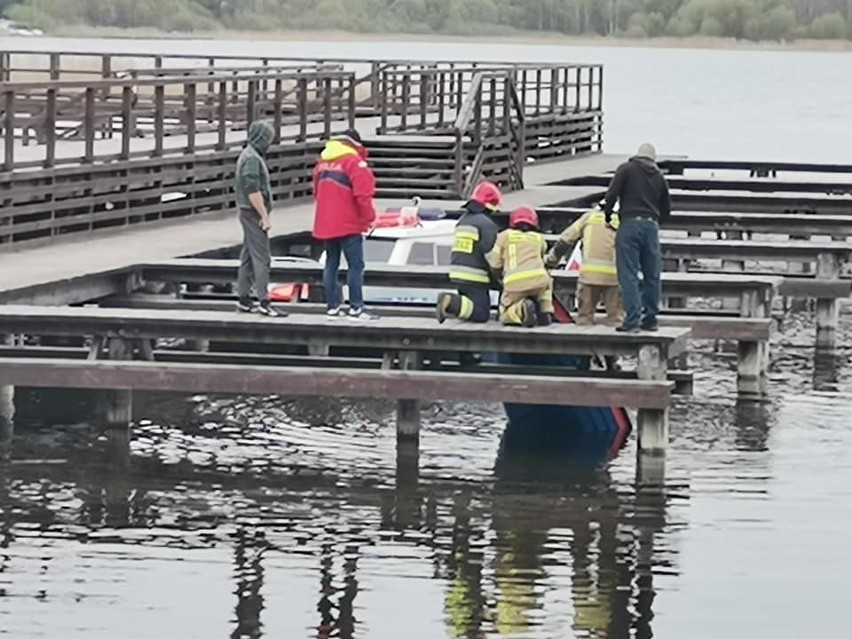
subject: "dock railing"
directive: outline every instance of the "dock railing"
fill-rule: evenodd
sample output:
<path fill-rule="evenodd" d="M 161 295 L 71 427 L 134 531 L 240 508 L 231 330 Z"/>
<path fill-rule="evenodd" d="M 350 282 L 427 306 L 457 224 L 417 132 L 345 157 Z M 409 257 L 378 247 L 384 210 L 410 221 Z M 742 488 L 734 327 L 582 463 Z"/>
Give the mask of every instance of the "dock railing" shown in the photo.
<path fill-rule="evenodd" d="M 0 106 L 4 135 L 3 171 L 137 158 L 225 150 L 244 145 L 244 136 L 232 137 L 231 132 L 243 130 L 257 118 L 268 118 L 276 131 L 276 143 L 285 140 L 301 142 L 330 136 L 335 124 L 354 127 L 356 78 L 350 71 L 276 71 L 245 76 L 223 75 L 99 80 L 86 82 L 56 81 L 35 84 L 0 83 Z M 24 153 L 16 144 L 16 138 L 31 134 L 37 138 L 44 153 Z M 58 154 L 58 142 L 78 140 L 70 154 L 68 145 L 63 145 L 63 155 Z M 37 110 L 28 109 L 34 94 L 41 105 Z M 119 141 L 113 145 L 103 143 L 114 138 L 117 131 Z M 143 145 L 132 142 L 141 138 L 152 138 Z"/>

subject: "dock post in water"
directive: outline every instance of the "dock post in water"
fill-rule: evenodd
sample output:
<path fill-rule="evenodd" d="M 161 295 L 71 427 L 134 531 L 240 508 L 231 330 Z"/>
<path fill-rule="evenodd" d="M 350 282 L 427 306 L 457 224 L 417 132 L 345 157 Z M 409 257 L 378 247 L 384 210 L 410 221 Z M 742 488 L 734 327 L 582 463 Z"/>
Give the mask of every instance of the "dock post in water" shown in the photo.
<path fill-rule="evenodd" d="M 109 428 L 129 429 L 132 418 L 132 391 L 128 389 L 113 389 L 103 391 L 101 399 L 102 405 L 102 418 L 105 426 Z M 123 338 L 112 337 L 107 340 L 108 360 L 131 360 L 133 356 L 132 342 Z"/>
<path fill-rule="evenodd" d="M 14 400 L 15 396 L 15 386 L 11 385 L 0 385 L 0 442 L 6 442 L 10 441 L 13 433 L 15 406 Z M 0 345 L 7 346 L 13 345 L 14 341 L 14 335 L 8 334 L 0 334 Z"/>
<path fill-rule="evenodd" d="M 640 454 L 664 454 L 668 446 L 669 432 L 669 408 L 663 409 L 638 409 L 638 444 Z M 656 381 L 665 381 L 667 377 L 667 362 L 658 345 L 647 345 L 641 347 L 638 354 L 638 361 L 637 372 L 639 380 Z"/>
<path fill-rule="evenodd" d="M 836 336 L 839 320 L 837 299 L 833 298 L 824 299 L 819 297 L 816 301 L 816 323 L 817 327 L 816 344 L 817 350 L 826 351 L 834 350 L 836 346 Z M 817 259 L 816 274 L 817 280 L 837 280 L 840 276 L 840 264 L 837 255 L 832 253 L 820 253 Z"/>
<path fill-rule="evenodd" d="M 746 341 L 740 340 L 738 344 L 738 367 L 737 386 L 739 396 L 745 398 L 754 398 L 766 396 L 768 391 L 769 341 Z M 771 314 L 771 297 L 764 298 L 756 292 L 751 291 L 741 294 L 741 316 L 756 319 L 770 318 Z"/>
<path fill-rule="evenodd" d="M 399 399 L 397 405 L 397 488 L 417 486 L 419 471 L 420 402 L 413 399 Z M 420 353 L 411 351 L 401 351 L 399 355 L 399 370 L 416 370 L 420 368 Z"/>
<path fill-rule="evenodd" d="M 737 273 L 741 273 L 745 268 L 745 262 L 741 260 L 722 260 L 722 270 Z M 737 310 L 739 307 L 739 302 L 734 298 L 726 298 L 722 300 L 722 309 L 727 310 Z M 743 240 L 743 233 L 739 230 L 732 230 L 726 229 L 725 234 L 726 240 Z"/>

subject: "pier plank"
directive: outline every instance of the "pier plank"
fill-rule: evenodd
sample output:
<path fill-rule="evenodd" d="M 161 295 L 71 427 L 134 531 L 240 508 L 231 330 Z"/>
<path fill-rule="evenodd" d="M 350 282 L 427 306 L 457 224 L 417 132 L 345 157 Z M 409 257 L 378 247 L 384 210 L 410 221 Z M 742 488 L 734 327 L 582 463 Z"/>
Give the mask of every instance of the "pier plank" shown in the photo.
<path fill-rule="evenodd" d="M 456 351 L 534 353 L 561 353 L 615 355 L 634 355 L 642 347 L 652 345 L 671 358 L 685 351 L 690 330 L 686 328 L 664 328 L 655 333 L 623 334 L 603 326 L 582 326 L 558 324 L 532 329 L 502 326 L 496 323 L 476 324 L 454 321 L 439 325 L 431 318 L 382 318 L 372 321 L 338 320 L 308 315 L 294 315 L 284 318 L 269 318 L 256 315 L 209 311 L 183 312 L 179 311 L 82 307 L 53 307 L 6 305 L 0 307 L 0 333 L 47 335 L 101 335 L 131 339 L 168 337 L 268 344 L 320 344 L 414 351 Z"/>
<path fill-rule="evenodd" d="M 30 387 L 111 388 L 198 393 L 273 394 L 289 396 L 306 396 L 459 401 L 470 400 L 499 403 L 504 401 L 537 404 L 554 404 L 588 406 L 608 405 L 661 410 L 668 408 L 675 383 L 671 381 L 572 378 L 528 375 L 517 377 L 479 373 L 462 374 L 427 371 L 398 371 L 265 366 L 246 367 L 237 365 L 110 361 L 79 361 L 59 359 L 4 358 L 0 371 L 0 383 Z"/>

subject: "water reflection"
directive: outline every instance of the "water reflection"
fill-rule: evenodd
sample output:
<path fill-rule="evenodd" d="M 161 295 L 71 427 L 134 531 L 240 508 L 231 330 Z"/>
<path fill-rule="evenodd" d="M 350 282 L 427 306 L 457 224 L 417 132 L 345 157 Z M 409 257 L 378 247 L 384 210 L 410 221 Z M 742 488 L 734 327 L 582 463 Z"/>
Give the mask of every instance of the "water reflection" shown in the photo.
<path fill-rule="evenodd" d="M 190 563 L 200 548 L 222 548 L 231 557 L 231 638 L 281 636 L 276 628 L 285 627 L 287 637 L 333 637 L 378 636 L 365 619 L 393 612 L 366 607 L 377 571 L 411 573 L 411 580 L 437 581 L 442 591 L 438 622 L 446 635 L 459 638 L 579 636 L 586 637 L 650 637 L 655 597 L 654 569 L 677 573 L 675 553 L 654 549 L 655 537 L 666 528 L 667 488 L 651 483 L 615 481 L 605 463 L 609 447 L 600 443 L 569 455 L 547 441 L 544 448 L 520 444 L 509 430 L 495 456 L 465 456 L 469 479 L 454 479 L 452 461 L 421 476 L 404 465 L 383 476 L 364 474 L 365 453 L 357 436 L 334 449 L 334 456 L 310 474 L 291 472 L 301 452 L 286 436 L 306 437 L 311 432 L 282 423 L 279 429 L 266 418 L 237 419 L 233 412 L 256 410 L 237 398 L 231 403 L 193 398 L 190 409 L 176 411 L 188 419 L 184 430 L 144 422 L 128 431 L 46 427 L 43 421 L 17 429 L 11 458 L 58 462 L 3 464 L 0 493 L 5 539 L 14 559 L 0 586 L 17 595 L 34 594 L 20 564 L 34 538 L 26 532 L 33 523 L 55 540 L 41 553 L 76 556 L 86 548 L 94 571 L 114 571 L 121 564 L 109 554 L 98 554 L 99 545 L 114 544 L 140 559 L 157 556 L 159 547 L 176 549 Z M 305 583 L 311 583 L 313 621 L 294 628 L 287 603 L 304 595 Z M 44 604 L 62 612 L 64 596 L 76 596 L 77 586 L 47 579 Z M 376 436 L 375 445 L 386 452 L 393 444 L 394 430 L 386 425 L 358 436 Z M 93 636 L 99 613 L 89 608 L 79 623 L 81 636 Z M 392 554 L 373 554 L 369 572 L 363 573 L 363 549 L 387 543 Z M 214 568 L 196 560 L 191 573 L 200 589 Z M 205 424 L 211 414 L 220 414 L 228 429 L 212 438 Z M 176 616 L 180 597 L 206 597 L 205 593 L 175 593 L 166 578 L 160 587 L 173 595 Z M 264 455 L 273 461 L 257 472 L 258 440 L 265 443 Z M 0 598 L 0 611 L 20 609 L 15 598 Z M 424 629 L 411 628 L 408 637 L 436 636 Z M 290 584 L 284 591 L 269 588 L 270 580 Z M 430 443 L 430 429 L 444 427 L 424 423 L 424 440 Z M 55 636 L 58 629 L 48 624 L 39 636 Z M 227 459 L 204 452 L 215 448 L 227 451 Z M 429 577 L 421 574 L 423 560 L 430 564 Z M 119 573 L 118 583 L 130 582 L 130 574 Z M 440 413 L 455 424 L 464 417 Z M 500 433 L 499 412 L 493 420 L 495 433 Z M 431 587 L 424 581 L 417 587 L 427 594 Z M 312 433 L 325 439 L 327 429 Z M 13 635 L 25 626 L 12 625 Z"/>
<path fill-rule="evenodd" d="M 837 392 L 838 386 L 840 372 L 847 360 L 847 356 L 838 354 L 835 352 L 828 352 L 816 351 L 814 357 L 813 384 L 814 390 L 818 391 Z"/>

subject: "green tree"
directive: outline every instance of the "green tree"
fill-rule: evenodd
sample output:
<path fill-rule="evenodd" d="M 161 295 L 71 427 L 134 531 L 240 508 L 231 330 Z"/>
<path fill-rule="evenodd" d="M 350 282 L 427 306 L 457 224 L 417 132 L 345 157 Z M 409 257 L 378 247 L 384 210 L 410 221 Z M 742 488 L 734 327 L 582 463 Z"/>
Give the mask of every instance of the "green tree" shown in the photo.
<path fill-rule="evenodd" d="M 819 39 L 842 39 L 847 37 L 847 28 L 846 21 L 840 13 L 835 12 L 822 15 L 814 19 L 809 28 L 809 34 L 812 38 Z"/>
<path fill-rule="evenodd" d="M 791 39 L 796 22 L 795 13 L 788 6 L 778 6 L 754 16 L 747 21 L 745 27 L 745 36 L 752 41 L 775 40 L 779 41 Z"/>

